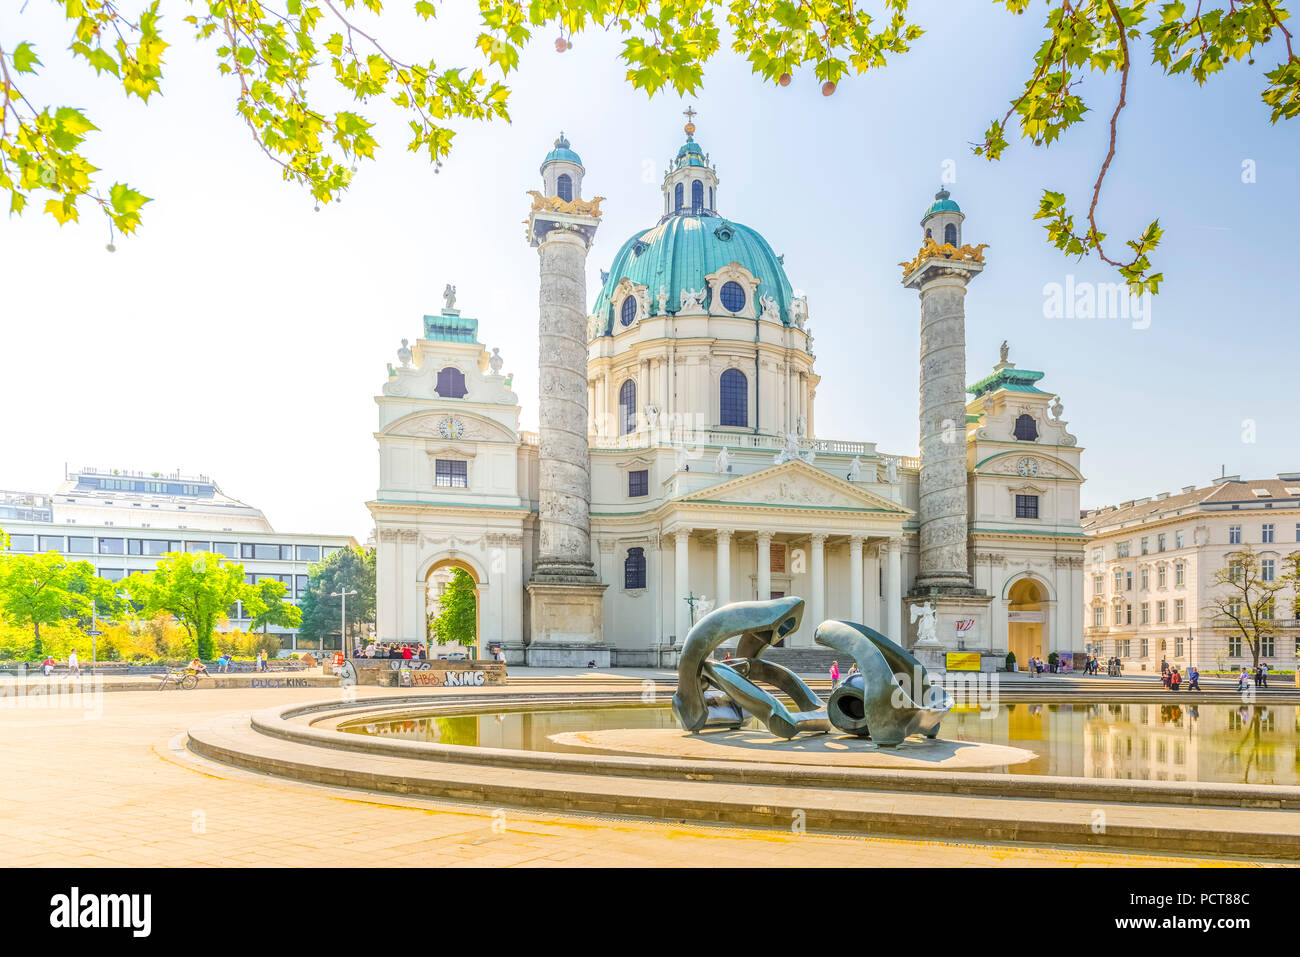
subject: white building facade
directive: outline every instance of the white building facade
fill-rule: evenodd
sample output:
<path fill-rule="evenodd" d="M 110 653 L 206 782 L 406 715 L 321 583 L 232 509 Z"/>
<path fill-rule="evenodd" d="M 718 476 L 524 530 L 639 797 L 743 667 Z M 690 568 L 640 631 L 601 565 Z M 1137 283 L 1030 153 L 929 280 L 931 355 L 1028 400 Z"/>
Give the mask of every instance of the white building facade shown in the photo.
<path fill-rule="evenodd" d="M 816 434 L 817 373 L 808 299 L 795 294 L 782 260 L 758 231 L 720 215 L 717 171 L 689 133 L 664 180 L 664 212 L 654 225 L 628 238 L 614 256 L 587 318 L 586 397 L 540 397 L 545 422 L 549 403 L 586 400 L 591 558 L 602 584 L 600 634 L 615 666 L 670 666 L 695 617 L 726 602 L 799 594 L 809 604 L 802 629 L 784 640 L 789 649 L 813 649 L 812 630 L 826 617 L 861 621 L 910 646 L 916 636 L 905 600 L 917 575 L 919 458 L 883 454 L 869 438 L 827 439 Z M 447 309 L 424 320 L 424 337 L 402 348 L 379 397 L 380 486 L 372 503 L 378 547 L 378 641 L 424 640 L 438 570 L 459 566 L 477 581 L 481 646 L 503 646 L 511 663 L 529 661 L 533 635 L 526 591 L 538 553 L 538 439 L 519 428 L 519 401 L 498 355 L 479 342 L 478 321 L 460 316 L 450 289 Z M 966 444 L 968 516 L 967 555 L 975 588 L 987 593 L 967 622 L 939 621 L 943 649 L 977 651 L 998 662 L 1014 644 L 1018 659 L 1056 649 L 1081 651 L 1083 533 L 1079 526 L 1080 450 L 1061 419 L 1059 400 L 1035 387 L 1043 373 L 1018 372 L 1005 360 L 967 392 L 974 394 L 953 436 Z M 534 207 L 599 223 L 599 201 L 581 200 L 582 162 L 563 137 L 543 163 Z M 944 192 L 922 219 L 924 229 L 940 228 L 962 214 Z M 914 415 L 914 397 L 903 399 L 893 414 Z M 821 343 L 834 345 L 833 319 L 827 316 Z"/>

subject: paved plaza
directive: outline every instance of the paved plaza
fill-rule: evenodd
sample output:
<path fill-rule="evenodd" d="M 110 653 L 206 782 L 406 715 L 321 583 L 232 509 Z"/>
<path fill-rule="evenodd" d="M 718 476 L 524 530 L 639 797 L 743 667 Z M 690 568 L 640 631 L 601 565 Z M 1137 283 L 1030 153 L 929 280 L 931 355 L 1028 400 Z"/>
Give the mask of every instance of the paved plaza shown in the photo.
<path fill-rule="evenodd" d="M 102 715 L 92 720 L 73 710 L 0 709 L 0 768 L 6 800 L 0 807 L 0 825 L 7 836 L 3 863 L 10 866 L 661 866 L 665 865 L 736 866 L 1251 866 L 1249 862 L 1072 849 L 797 833 L 479 806 L 298 783 L 231 768 L 198 757 L 184 748 L 185 729 L 208 718 L 328 697 L 318 688 L 252 688 L 159 693 L 126 691 L 102 696 Z M 599 675 L 560 684 L 591 690 L 603 684 Z M 361 688 L 358 697 L 392 693 L 391 689 Z"/>

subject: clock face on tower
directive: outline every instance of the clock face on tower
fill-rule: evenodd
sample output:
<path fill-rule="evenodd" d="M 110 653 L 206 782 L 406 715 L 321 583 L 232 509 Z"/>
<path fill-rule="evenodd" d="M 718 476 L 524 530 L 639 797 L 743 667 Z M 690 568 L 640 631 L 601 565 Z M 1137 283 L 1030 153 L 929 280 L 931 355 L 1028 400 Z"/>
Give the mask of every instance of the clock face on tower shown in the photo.
<path fill-rule="evenodd" d="M 460 420 L 454 417 L 448 417 L 441 420 L 439 424 L 439 431 L 442 436 L 447 439 L 459 439 L 464 433 L 464 425 Z"/>
<path fill-rule="evenodd" d="M 1021 458 L 1018 464 L 1018 471 L 1021 476 L 1028 477 L 1032 477 L 1037 475 L 1039 471 L 1039 466 L 1035 459 L 1031 458 Z"/>

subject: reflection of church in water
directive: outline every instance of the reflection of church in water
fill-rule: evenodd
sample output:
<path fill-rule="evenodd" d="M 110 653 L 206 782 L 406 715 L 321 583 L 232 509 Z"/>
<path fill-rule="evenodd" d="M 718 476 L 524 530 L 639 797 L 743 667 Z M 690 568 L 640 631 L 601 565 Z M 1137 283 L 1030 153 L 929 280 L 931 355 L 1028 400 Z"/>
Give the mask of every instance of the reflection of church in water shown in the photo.
<path fill-rule="evenodd" d="M 903 284 L 921 298 L 921 456 L 885 455 L 872 441 L 827 439 L 816 432 L 817 377 L 810 321 L 819 325 L 818 345 L 835 347 L 838 319 L 816 314 L 788 281 L 784 260 L 756 230 L 720 214 L 719 177 L 687 125 L 687 136 L 664 177 L 662 214 L 618 248 L 593 303 L 586 295 L 586 259 L 600 221 L 600 199 L 583 200 L 584 166 L 563 136 L 544 160 L 527 233 L 541 259 L 539 435 L 519 430 L 519 402 L 497 352 L 481 346 L 478 320 L 461 315 L 450 287 L 442 314 L 425 317 L 422 338 L 400 350 L 378 402 L 381 477 L 372 510 L 378 547 L 380 641 L 423 639 L 429 598 L 448 567 L 462 567 L 477 581 L 481 642 L 503 644 L 510 661 L 546 665 L 670 666 L 696 614 L 729 601 L 799 594 L 808 602 L 801 627 L 784 645 L 812 649 L 812 628 L 830 616 L 864 622 L 909 646 L 932 624 L 937 648 L 984 652 L 986 668 L 1012 650 L 1020 661 L 1055 650 L 1082 650 L 1082 534 L 1079 521 L 1080 449 L 1066 428 L 1059 399 L 1037 387 L 1043 373 L 1018 369 L 1004 352 L 992 372 L 966 388 L 964 313 L 966 286 L 984 267 L 983 247 L 962 245 L 963 212 L 943 189 L 921 219 L 923 247 L 904 268 Z"/>

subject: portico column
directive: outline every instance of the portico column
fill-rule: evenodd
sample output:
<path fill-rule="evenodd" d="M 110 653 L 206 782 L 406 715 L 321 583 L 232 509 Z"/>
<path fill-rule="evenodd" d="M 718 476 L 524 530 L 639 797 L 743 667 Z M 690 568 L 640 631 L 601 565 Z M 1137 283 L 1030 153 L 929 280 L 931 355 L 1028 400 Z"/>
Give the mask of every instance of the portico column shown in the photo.
<path fill-rule="evenodd" d="M 825 584 L 824 547 L 826 536 L 822 534 L 813 534 L 810 538 L 810 563 L 811 593 L 809 605 L 811 624 L 808 633 L 810 637 L 812 632 L 825 618 Z"/>
<path fill-rule="evenodd" d="M 675 593 L 673 597 L 675 612 L 677 643 L 682 645 L 690 629 L 690 607 L 685 600 L 690 592 L 689 575 L 689 544 L 690 528 L 677 528 L 674 533 L 675 543 Z"/>
<path fill-rule="evenodd" d="M 718 529 L 717 534 L 716 575 L 716 598 L 717 608 L 731 601 L 730 593 L 731 577 L 730 555 L 732 531 L 728 529 Z"/>
<path fill-rule="evenodd" d="M 771 599 L 771 570 L 770 547 L 772 532 L 760 531 L 757 536 L 757 556 L 756 579 L 757 600 L 761 601 Z"/>
<path fill-rule="evenodd" d="M 851 620 L 858 623 L 864 623 L 863 580 L 863 551 L 864 539 L 859 536 L 852 536 L 849 543 L 850 613 Z"/>
<path fill-rule="evenodd" d="M 884 630 L 886 637 L 899 644 L 905 644 L 901 621 L 902 613 L 901 602 L 902 598 L 901 579 L 901 541 L 892 538 L 888 544 L 880 547 L 888 549 L 887 562 L 885 598 L 886 606 L 884 618 L 886 626 Z"/>
<path fill-rule="evenodd" d="M 884 627 L 881 612 L 881 583 L 880 564 L 881 556 L 878 544 L 873 543 L 869 548 L 864 560 L 864 581 L 865 589 L 863 623 L 882 631 Z"/>

